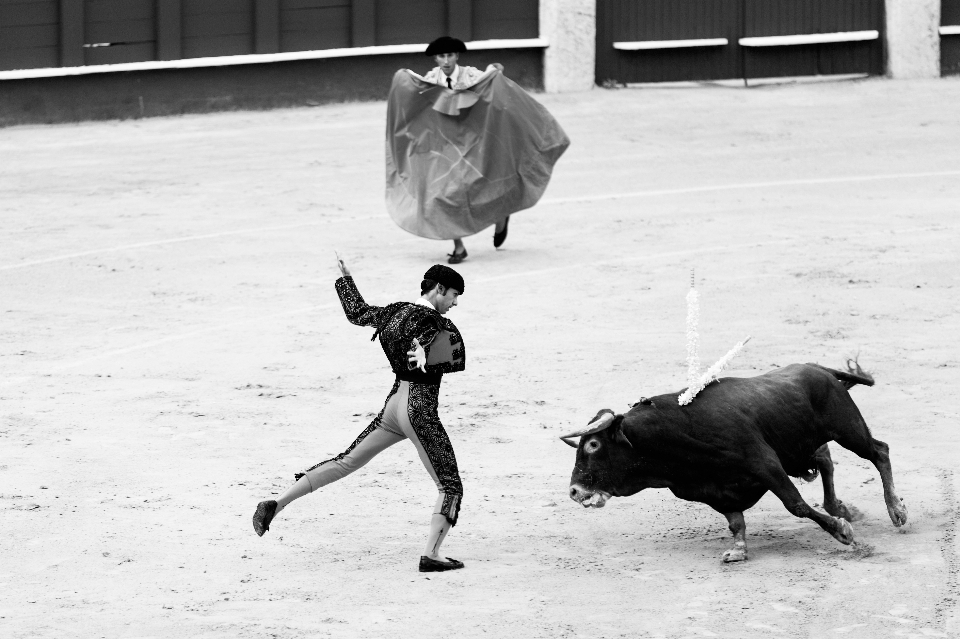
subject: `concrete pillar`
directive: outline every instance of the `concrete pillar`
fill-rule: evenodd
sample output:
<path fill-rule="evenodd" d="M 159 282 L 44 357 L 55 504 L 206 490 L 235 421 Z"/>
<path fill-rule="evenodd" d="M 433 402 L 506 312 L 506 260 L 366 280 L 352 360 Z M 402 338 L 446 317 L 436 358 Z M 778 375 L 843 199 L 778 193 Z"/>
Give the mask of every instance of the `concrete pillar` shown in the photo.
<path fill-rule="evenodd" d="M 590 90 L 595 84 L 596 16 L 596 0 L 540 0 L 539 15 L 541 37 L 546 39 L 549 45 L 544 51 L 544 89 L 552 93 Z"/>
<path fill-rule="evenodd" d="M 886 16 L 887 73 L 892 79 L 940 77 L 940 40 L 939 33 L 941 0 L 885 0 Z"/>

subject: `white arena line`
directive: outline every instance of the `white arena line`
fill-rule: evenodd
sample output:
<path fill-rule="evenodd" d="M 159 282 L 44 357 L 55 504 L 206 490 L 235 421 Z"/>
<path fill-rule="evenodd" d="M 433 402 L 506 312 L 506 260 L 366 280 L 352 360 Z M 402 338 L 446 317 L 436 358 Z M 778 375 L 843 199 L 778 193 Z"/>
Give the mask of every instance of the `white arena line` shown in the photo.
<path fill-rule="evenodd" d="M 767 188 L 781 186 L 794 186 L 916 178 L 952 176 L 960 175 L 960 170 L 947 171 L 876 175 L 747 183 L 621 193 L 542 199 L 539 204 L 544 205 L 632 198 L 747 189 Z M 160 240 L 110 247 L 5 265 L 0 265 L 0 271 L 10 270 L 40 265 L 103 253 L 112 252 L 235 235 L 316 226 L 327 223 L 336 223 L 378 219 L 382 216 L 363 216 L 294 224 L 290 225 L 237 230 Z"/>
<path fill-rule="evenodd" d="M 862 182 L 884 180 L 955 176 L 960 175 L 960 170 L 893 174 L 823 178 L 761 182 L 656 190 L 608 194 L 552 198 L 541 199 L 541 205 L 608 200 L 628 198 L 648 197 L 745 189 L 753 189 L 783 186 L 796 186 Z"/>
<path fill-rule="evenodd" d="M 737 245 L 725 245 L 708 248 L 700 248 L 660 253 L 654 253 L 633 257 L 620 257 L 616 259 L 604 260 L 567 264 L 560 266 L 542 269 L 510 273 L 498 276 L 477 279 L 478 284 L 520 277 L 529 277 L 580 268 L 590 268 L 602 265 L 612 265 L 696 254 L 730 251 L 780 244 L 786 244 L 797 241 L 797 237 L 784 238 L 784 239 L 761 242 L 754 242 Z"/>
<path fill-rule="evenodd" d="M 734 245 L 724 245 L 712 247 L 691 249 L 661 253 L 644 254 L 639 256 L 568 264 L 549 268 L 511 273 L 492 277 L 475 279 L 479 283 L 484 283 L 520 277 L 527 277 L 579 268 L 588 268 L 603 265 L 614 265 L 663 258 L 737 250 L 782 244 L 787 244 L 797 241 L 798 237 L 785 237 L 785 238 Z M 960 226 L 928 225 L 898 229 L 890 229 L 861 235 L 860 238 L 880 237 L 889 235 L 933 231 L 956 231 Z"/>
<path fill-rule="evenodd" d="M 14 264 L 0 265 L 0 271 L 22 268 L 104 253 L 115 252 L 140 248 L 200 240 L 228 236 L 300 228 L 310 226 L 318 226 L 324 224 L 376 219 L 378 216 L 341 218 L 323 221 L 301 223 L 279 226 L 254 228 L 205 234 L 130 244 L 97 249 L 36 260 L 26 261 Z"/>

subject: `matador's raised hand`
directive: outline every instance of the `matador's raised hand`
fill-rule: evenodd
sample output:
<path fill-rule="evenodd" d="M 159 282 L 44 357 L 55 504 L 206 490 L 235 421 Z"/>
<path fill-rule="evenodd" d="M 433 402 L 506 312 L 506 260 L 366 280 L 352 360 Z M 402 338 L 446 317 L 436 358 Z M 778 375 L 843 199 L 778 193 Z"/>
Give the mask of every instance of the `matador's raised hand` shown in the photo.
<path fill-rule="evenodd" d="M 349 277 L 350 273 L 344 261 L 340 258 L 339 254 L 335 251 L 337 265 L 343 277 Z"/>

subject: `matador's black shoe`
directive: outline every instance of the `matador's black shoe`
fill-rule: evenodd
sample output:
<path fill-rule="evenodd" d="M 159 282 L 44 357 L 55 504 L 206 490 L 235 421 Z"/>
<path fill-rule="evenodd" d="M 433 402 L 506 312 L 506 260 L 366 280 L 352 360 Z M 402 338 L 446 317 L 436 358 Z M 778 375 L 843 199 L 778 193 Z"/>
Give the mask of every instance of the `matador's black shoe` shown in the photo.
<path fill-rule="evenodd" d="M 503 228 L 500 232 L 495 232 L 493 239 L 493 244 L 495 248 L 499 248 L 505 241 L 508 233 L 509 214 L 504 222 Z"/>
<path fill-rule="evenodd" d="M 262 537 L 265 532 L 269 530 L 269 526 L 276 513 L 278 503 L 274 500 L 267 500 L 259 503 L 253 517 L 253 526 L 256 533 Z"/>
<path fill-rule="evenodd" d="M 455 252 L 451 254 L 448 254 L 448 264 L 458 264 L 464 261 L 468 256 L 466 249 L 461 252 Z"/>
<path fill-rule="evenodd" d="M 454 559 L 446 558 L 446 561 L 432 559 L 426 556 L 420 556 L 419 572 L 439 572 L 464 568 L 464 563 Z"/>

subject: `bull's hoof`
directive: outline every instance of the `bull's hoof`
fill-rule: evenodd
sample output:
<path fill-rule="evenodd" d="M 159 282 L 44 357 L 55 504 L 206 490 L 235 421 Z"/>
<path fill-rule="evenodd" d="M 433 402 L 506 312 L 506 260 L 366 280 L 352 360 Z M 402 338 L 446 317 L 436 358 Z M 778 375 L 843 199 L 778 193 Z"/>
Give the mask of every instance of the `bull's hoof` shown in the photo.
<path fill-rule="evenodd" d="M 835 500 L 837 501 L 833 504 L 824 503 L 824 510 L 829 514 L 835 517 L 844 519 L 848 521 L 852 521 L 853 517 L 847 506 L 840 500 Z"/>
<path fill-rule="evenodd" d="M 846 545 L 850 545 L 854 540 L 854 535 L 852 527 L 845 519 L 840 518 L 836 520 L 839 525 L 839 529 L 831 535 L 838 541 Z"/>
<path fill-rule="evenodd" d="M 907 508 L 902 499 L 900 499 L 899 504 L 892 507 L 888 506 L 888 513 L 892 522 L 895 526 L 900 527 L 906 524 L 908 519 L 907 512 Z"/>
<path fill-rule="evenodd" d="M 862 520 L 864 517 L 863 513 L 854 506 L 847 506 L 844 502 L 837 500 L 836 504 L 831 507 L 823 506 L 827 513 L 835 517 L 844 519 L 850 523 Z"/>
<path fill-rule="evenodd" d="M 745 548 L 734 548 L 724 552 L 722 559 L 723 563 L 731 563 L 745 561 L 747 560 L 747 552 Z"/>

